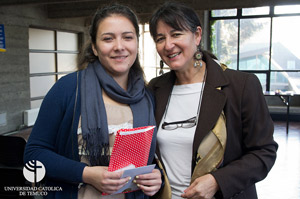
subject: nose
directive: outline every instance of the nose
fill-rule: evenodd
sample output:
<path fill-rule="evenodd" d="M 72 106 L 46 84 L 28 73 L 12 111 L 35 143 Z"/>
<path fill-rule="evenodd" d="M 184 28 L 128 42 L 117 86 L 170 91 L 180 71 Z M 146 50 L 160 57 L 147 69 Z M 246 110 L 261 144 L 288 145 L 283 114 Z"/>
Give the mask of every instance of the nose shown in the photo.
<path fill-rule="evenodd" d="M 123 40 L 119 38 L 115 40 L 114 50 L 119 51 L 125 50 L 124 49 L 124 47 Z"/>
<path fill-rule="evenodd" d="M 174 46 L 174 44 L 172 38 L 168 37 L 165 39 L 165 46 L 164 46 L 166 50 L 171 50 Z"/>

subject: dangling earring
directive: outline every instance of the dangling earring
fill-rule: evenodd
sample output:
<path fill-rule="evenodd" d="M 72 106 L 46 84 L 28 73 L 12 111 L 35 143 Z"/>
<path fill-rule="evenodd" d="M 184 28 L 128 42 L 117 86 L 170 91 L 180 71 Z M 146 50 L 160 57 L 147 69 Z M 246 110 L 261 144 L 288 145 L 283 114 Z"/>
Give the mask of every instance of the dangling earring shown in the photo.
<path fill-rule="evenodd" d="M 197 50 L 194 55 L 195 63 L 194 64 L 194 68 L 197 68 L 199 65 L 200 67 L 201 68 L 203 64 L 202 63 L 203 54 L 200 50 L 200 46 L 198 49 L 197 47 Z"/>
<path fill-rule="evenodd" d="M 164 74 L 163 69 L 164 63 L 161 59 L 160 61 L 160 66 L 159 75 L 160 75 Z"/>

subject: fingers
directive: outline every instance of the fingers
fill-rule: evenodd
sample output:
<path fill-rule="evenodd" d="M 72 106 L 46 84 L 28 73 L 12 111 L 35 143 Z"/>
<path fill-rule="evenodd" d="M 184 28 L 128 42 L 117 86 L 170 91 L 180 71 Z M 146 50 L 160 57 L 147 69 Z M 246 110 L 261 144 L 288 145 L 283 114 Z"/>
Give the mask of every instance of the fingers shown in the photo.
<path fill-rule="evenodd" d="M 110 172 L 106 170 L 103 172 L 104 178 L 113 179 L 121 179 L 121 177 L 124 171 L 112 172 Z"/>
<path fill-rule="evenodd" d="M 102 188 L 105 193 L 109 193 L 110 194 L 115 192 L 121 188 L 126 184 L 129 182 L 130 178 L 131 177 L 126 177 L 128 178 L 116 179 L 106 179 L 102 181 Z"/>
<path fill-rule="evenodd" d="M 190 199 L 194 197 L 195 193 L 196 192 L 190 191 L 188 191 L 184 193 L 180 196 L 183 198 L 189 198 Z"/>
<path fill-rule="evenodd" d="M 196 179 L 185 191 L 184 189 L 184 192 L 181 196 L 181 197 L 186 198 L 192 198 L 196 193 L 195 187 L 198 183 Z"/>
<path fill-rule="evenodd" d="M 137 184 L 137 185 L 146 195 L 151 196 L 152 196 L 160 189 L 162 181 L 161 180 L 161 174 L 159 170 L 155 169 L 152 172 L 152 173 L 136 176 L 133 182 Z"/>
<path fill-rule="evenodd" d="M 109 194 L 113 193 L 121 188 L 129 181 L 129 177 L 127 178 L 121 178 L 123 171 L 117 172 L 108 172 L 107 167 L 95 166 L 93 167 L 85 167 L 83 177 L 85 182 L 92 185 L 97 189 L 102 192 L 109 193 Z"/>
<path fill-rule="evenodd" d="M 181 197 L 186 198 L 209 199 L 213 198 L 215 194 L 219 188 L 217 183 L 215 179 L 211 174 L 207 174 L 196 179 L 184 192 L 181 196 Z"/>
<path fill-rule="evenodd" d="M 157 193 L 160 188 L 160 186 L 147 186 L 139 184 L 136 185 L 143 191 L 145 195 L 152 196 L 156 194 L 154 193 Z"/>
<path fill-rule="evenodd" d="M 140 175 L 135 177 L 134 182 L 134 183 L 143 185 L 147 186 L 151 186 L 161 184 L 161 174 L 159 170 L 155 169 L 151 172 L 153 173 L 151 173 Z"/>
<path fill-rule="evenodd" d="M 157 179 L 161 179 L 161 174 L 159 170 L 157 169 L 155 169 L 150 173 L 137 176 L 136 177 L 137 180 L 146 180 Z"/>
<path fill-rule="evenodd" d="M 108 193 L 113 193 L 123 187 L 130 179 L 130 177 L 125 178 L 121 178 L 123 172 L 108 172 L 108 171 L 103 173 L 103 178 L 101 183 L 103 191 L 104 189 L 105 191 L 103 192 Z"/>
<path fill-rule="evenodd" d="M 128 179 L 124 180 L 126 181 L 121 180 L 118 182 L 108 182 L 111 184 L 103 184 L 103 189 L 105 193 L 111 194 L 117 191 L 123 187 L 127 182 L 128 184 Z"/>

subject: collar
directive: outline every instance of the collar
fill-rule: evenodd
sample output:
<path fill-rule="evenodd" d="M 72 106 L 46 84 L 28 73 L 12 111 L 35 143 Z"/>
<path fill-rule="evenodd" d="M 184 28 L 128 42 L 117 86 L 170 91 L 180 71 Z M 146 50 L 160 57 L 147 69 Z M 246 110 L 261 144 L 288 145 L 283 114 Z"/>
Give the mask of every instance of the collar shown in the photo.
<path fill-rule="evenodd" d="M 226 76 L 225 73 L 220 64 L 213 59 L 211 57 L 208 53 L 204 52 L 203 62 L 205 61 L 207 69 L 207 75 L 204 90 L 201 106 L 198 125 L 197 125 L 194 139 L 193 148 L 193 160 L 192 164 L 194 169 L 196 160 L 196 156 L 197 150 L 200 144 L 203 139 L 215 125 L 225 105 L 227 98 L 226 94 L 222 89 L 229 85 L 229 81 Z M 171 71 L 165 74 L 164 74 L 156 79 L 153 85 L 153 89 L 155 90 L 156 100 L 160 100 L 158 101 L 161 102 L 156 104 L 156 111 L 155 115 L 157 124 L 160 124 L 161 120 L 166 108 L 168 98 L 171 92 L 176 79 L 175 71 Z"/>

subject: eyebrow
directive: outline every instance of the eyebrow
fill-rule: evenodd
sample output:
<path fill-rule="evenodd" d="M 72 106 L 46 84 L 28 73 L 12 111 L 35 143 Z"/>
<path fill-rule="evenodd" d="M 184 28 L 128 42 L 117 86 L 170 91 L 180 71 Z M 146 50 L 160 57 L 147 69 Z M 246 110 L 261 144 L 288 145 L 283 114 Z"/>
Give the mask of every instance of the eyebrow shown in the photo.
<path fill-rule="evenodd" d="M 115 33 L 111 32 L 104 32 L 106 33 L 103 33 L 99 36 L 110 35 L 115 35 Z M 123 32 L 122 35 L 127 34 L 134 34 L 134 32 L 130 31 L 126 31 L 128 32 Z"/>
<path fill-rule="evenodd" d="M 130 31 L 126 32 L 121 33 L 123 34 L 130 34 L 128 33 L 136 34 L 134 32 Z"/>
<path fill-rule="evenodd" d="M 181 31 L 182 30 L 177 30 L 173 29 L 169 32 L 172 33 L 173 33 L 177 31 Z M 160 33 L 159 32 L 156 36 L 156 37 L 160 36 L 164 36 L 164 34 Z"/>

